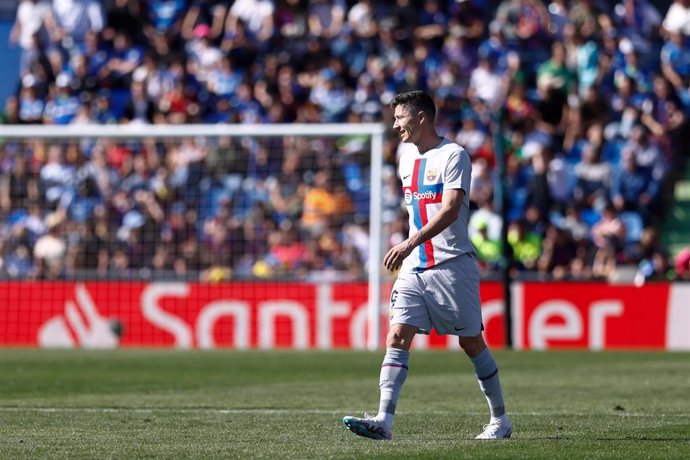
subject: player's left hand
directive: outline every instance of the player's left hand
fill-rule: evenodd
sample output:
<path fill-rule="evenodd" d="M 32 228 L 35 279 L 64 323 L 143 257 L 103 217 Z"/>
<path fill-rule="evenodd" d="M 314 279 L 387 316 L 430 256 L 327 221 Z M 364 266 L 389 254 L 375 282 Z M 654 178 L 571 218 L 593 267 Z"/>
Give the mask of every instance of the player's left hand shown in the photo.
<path fill-rule="evenodd" d="M 412 252 L 413 248 L 409 245 L 407 240 L 391 248 L 385 256 L 383 262 L 384 267 L 391 271 L 398 270 L 401 266 L 404 259 Z"/>

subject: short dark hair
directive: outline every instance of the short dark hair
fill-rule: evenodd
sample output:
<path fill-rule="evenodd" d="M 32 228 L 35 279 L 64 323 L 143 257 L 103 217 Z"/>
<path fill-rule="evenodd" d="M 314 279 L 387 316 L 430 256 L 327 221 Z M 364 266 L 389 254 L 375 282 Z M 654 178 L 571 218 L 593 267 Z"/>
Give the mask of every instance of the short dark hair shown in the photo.
<path fill-rule="evenodd" d="M 414 113 L 420 112 L 424 112 L 428 117 L 431 122 L 434 122 L 436 113 L 436 106 L 431 96 L 426 92 L 418 90 L 406 92 L 397 94 L 390 103 L 390 107 L 394 109 L 398 106 L 402 106 Z"/>

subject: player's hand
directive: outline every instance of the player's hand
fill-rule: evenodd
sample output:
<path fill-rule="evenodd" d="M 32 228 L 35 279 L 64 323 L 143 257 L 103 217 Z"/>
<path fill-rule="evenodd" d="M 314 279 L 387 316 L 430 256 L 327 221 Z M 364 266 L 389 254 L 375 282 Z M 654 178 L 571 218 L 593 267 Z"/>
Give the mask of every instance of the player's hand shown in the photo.
<path fill-rule="evenodd" d="M 398 270 L 401 266 L 404 259 L 412 252 L 413 248 L 409 245 L 407 240 L 391 248 L 385 256 L 383 260 L 383 264 L 385 268 L 391 271 Z"/>

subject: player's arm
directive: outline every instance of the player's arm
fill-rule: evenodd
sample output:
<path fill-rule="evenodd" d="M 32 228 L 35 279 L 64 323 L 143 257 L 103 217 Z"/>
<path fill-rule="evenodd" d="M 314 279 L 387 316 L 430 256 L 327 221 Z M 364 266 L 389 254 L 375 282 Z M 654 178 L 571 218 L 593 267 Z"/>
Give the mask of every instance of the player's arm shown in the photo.
<path fill-rule="evenodd" d="M 446 189 L 443 193 L 441 210 L 431 218 L 427 224 L 423 226 L 420 230 L 406 240 L 390 249 L 384 258 L 383 263 L 386 268 L 390 270 L 396 270 L 401 266 L 404 259 L 418 246 L 437 235 L 447 228 L 456 221 L 459 215 L 465 195 L 465 191 L 461 189 Z"/>

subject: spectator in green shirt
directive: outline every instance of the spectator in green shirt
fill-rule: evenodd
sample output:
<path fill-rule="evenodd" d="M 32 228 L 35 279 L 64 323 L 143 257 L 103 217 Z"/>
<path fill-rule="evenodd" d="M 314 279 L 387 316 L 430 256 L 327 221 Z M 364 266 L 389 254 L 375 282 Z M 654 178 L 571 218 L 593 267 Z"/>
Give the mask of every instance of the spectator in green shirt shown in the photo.
<path fill-rule="evenodd" d="M 472 242 L 476 249 L 481 269 L 494 270 L 498 268 L 501 255 L 501 245 L 499 241 L 491 239 L 488 234 L 488 222 L 483 220 L 477 223 L 477 231 L 472 238 Z"/>
<path fill-rule="evenodd" d="M 526 222 L 522 219 L 518 219 L 510 224 L 508 231 L 508 241 L 511 246 L 513 251 L 514 261 L 517 268 L 521 270 L 532 270 L 536 268 L 536 264 L 542 251 L 542 238 L 534 232 L 528 232 Z"/>
<path fill-rule="evenodd" d="M 537 83 L 538 87 L 555 87 L 567 94 L 571 88 L 574 80 L 574 76 L 571 70 L 566 66 L 566 51 L 563 43 L 558 42 L 554 42 L 551 48 L 551 58 L 540 65 L 537 70 Z"/>

